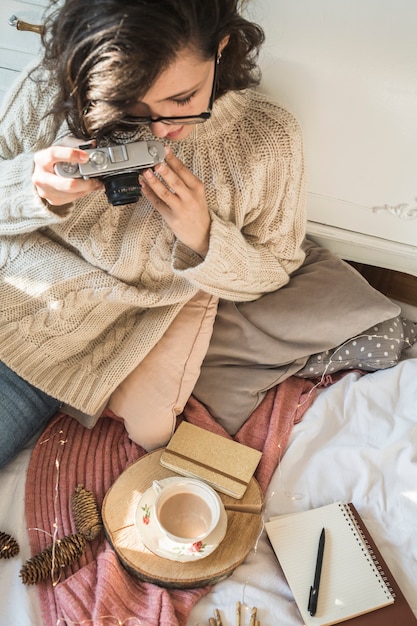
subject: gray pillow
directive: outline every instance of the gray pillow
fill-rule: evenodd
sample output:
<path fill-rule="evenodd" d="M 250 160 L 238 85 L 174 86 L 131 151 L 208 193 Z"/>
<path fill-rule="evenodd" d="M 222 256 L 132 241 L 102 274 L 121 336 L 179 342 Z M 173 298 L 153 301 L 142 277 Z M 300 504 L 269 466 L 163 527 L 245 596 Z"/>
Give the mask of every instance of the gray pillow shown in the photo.
<path fill-rule="evenodd" d="M 399 315 L 401 308 L 372 287 L 356 270 L 329 251 L 306 240 L 304 246 L 306 257 L 302 266 L 292 274 L 288 284 L 251 302 L 238 302 L 220 301 L 211 339 L 193 394 L 224 427 L 230 434 L 234 434 L 264 398 L 267 390 L 304 368 L 310 356 L 332 349 L 374 325 Z"/>
<path fill-rule="evenodd" d="M 389 368 L 397 364 L 403 351 L 416 343 L 417 339 L 417 323 L 398 316 L 395 318 L 379 323 L 334 349 L 324 351 L 309 358 L 304 368 L 297 372 L 296 376 L 306 378 L 314 378 L 343 370 L 356 369 L 367 371 L 374 371 Z"/>

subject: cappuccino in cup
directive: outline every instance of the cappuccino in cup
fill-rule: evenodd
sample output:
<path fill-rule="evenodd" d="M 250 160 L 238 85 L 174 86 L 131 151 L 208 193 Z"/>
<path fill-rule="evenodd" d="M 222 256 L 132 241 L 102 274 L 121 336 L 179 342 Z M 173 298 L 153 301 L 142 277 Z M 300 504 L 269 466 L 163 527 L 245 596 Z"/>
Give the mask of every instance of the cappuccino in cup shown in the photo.
<path fill-rule="evenodd" d="M 203 540 L 215 529 L 219 521 L 222 503 L 217 493 L 208 485 L 202 481 L 184 478 L 184 479 L 163 486 L 155 480 L 153 485 L 158 494 L 155 501 L 155 514 L 157 523 L 161 531 L 172 540 L 179 543 L 194 543 Z"/>

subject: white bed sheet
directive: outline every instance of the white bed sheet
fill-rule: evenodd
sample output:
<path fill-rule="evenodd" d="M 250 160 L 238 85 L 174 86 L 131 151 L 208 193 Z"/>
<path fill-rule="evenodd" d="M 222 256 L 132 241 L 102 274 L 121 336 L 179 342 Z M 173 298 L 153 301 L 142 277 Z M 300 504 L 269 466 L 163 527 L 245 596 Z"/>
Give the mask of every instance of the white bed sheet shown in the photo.
<path fill-rule="evenodd" d="M 352 501 L 358 509 L 408 601 L 417 614 L 417 347 L 413 347 L 407 358 L 393 368 L 359 377 L 354 372 L 320 393 L 299 424 L 293 430 L 288 447 L 273 477 L 266 498 L 266 517 L 320 506 L 337 500 Z M 243 603 L 243 626 L 249 626 L 249 609 L 256 605 L 261 626 L 301 626 L 302 622 L 278 563 L 263 532 L 256 547 L 241 566 L 226 580 L 216 585 L 192 610 L 187 626 L 204 626 L 217 608 L 221 611 L 224 626 L 235 625 L 235 602 Z M 30 454 L 28 447 L 0 475 L 0 530 L 13 534 L 22 548 L 18 557 L 0 561 L 0 626 L 42 626 L 36 588 L 22 586 L 19 577 L 20 566 L 30 556 L 24 517 L 24 498 L 25 474 Z M 410 318 L 417 319 L 416 309 L 404 307 Z"/>
<path fill-rule="evenodd" d="M 270 485 L 266 500 L 266 517 L 313 508 L 336 501 L 353 501 L 417 617 L 417 357 L 399 364 L 392 369 L 369 374 L 361 378 L 352 373 L 322 392 L 293 431 L 288 447 Z M 263 533 L 257 548 L 231 578 L 218 584 L 192 611 L 187 626 L 203 626 L 213 614 L 213 607 L 220 609 L 225 626 L 235 624 L 234 612 L 237 599 L 247 605 L 246 614 L 252 606 L 257 606 L 261 626 L 301 626 L 302 622 L 280 568 Z M 249 615 L 243 624 L 249 625 Z"/>

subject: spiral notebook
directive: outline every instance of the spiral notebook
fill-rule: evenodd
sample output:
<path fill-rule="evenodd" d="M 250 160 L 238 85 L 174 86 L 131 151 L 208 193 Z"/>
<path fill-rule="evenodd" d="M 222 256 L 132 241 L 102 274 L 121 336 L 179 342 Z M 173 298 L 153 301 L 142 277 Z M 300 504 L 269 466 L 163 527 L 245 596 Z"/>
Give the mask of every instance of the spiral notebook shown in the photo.
<path fill-rule="evenodd" d="M 323 507 L 298 513 L 271 518 L 266 524 L 266 531 L 294 596 L 305 626 L 327 626 L 342 622 L 358 626 L 376 625 L 381 626 L 413 626 L 417 624 L 417 620 L 383 559 L 358 513 L 353 505 L 338 502 Z M 324 527 L 326 536 L 316 615 L 311 616 L 308 610 L 310 588 L 314 579 L 319 537 Z"/>

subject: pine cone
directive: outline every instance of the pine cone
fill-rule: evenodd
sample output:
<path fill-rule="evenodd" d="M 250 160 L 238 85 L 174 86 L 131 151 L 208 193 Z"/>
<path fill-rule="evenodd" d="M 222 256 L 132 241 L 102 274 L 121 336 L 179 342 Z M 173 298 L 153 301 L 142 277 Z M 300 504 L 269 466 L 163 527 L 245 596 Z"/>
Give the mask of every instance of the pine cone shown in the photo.
<path fill-rule="evenodd" d="M 89 541 L 94 540 L 101 531 L 103 526 L 96 499 L 93 493 L 84 489 L 84 485 L 79 485 L 75 490 L 72 496 L 71 502 L 73 518 L 77 532 L 83 535 Z"/>
<path fill-rule="evenodd" d="M 50 545 L 46 549 L 30 558 L 21 568 L 20 573 L 23 584 L 28 585 L 37 583 L 49 577 L 51 578 L 62 569 L 79 559 L 85 550 L 86 544 L 85 538 L 81 535 L 72 534 L 67 536 L 61 540 L 57 540 L 54 545 Z"/>
<path fill-rule="evenodd" d="M 20 549 L 19 545 L 15 539 L 10 535 L 1 531 L 0 532 L 0 558 L 8 559 L 18 554 Z"/>

